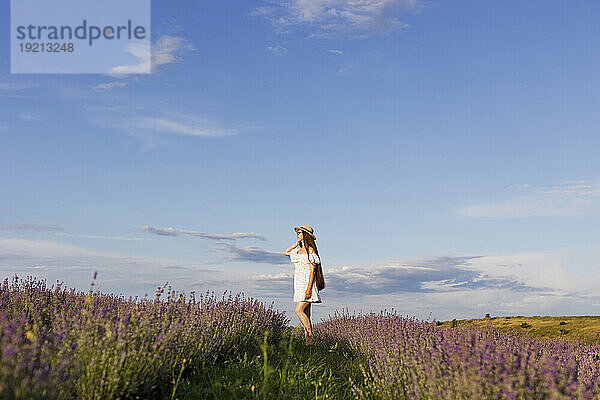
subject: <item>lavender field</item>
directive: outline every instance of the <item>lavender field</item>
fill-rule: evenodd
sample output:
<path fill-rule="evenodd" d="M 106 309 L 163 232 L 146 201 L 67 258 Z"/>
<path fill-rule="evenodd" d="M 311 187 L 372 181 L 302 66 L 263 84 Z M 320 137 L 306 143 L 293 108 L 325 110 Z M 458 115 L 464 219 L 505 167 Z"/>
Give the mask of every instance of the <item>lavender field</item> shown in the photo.
<path fill-rule="evenodd" d="M 218 300 L 213 296 L 187 299 L 171 291 L 161 300 L 165 288 L 159 288 L 155 299 L 126 299 L 105 294 L 76 292 L 59 286 L 49 289 L 43 281 L 13 278 L 12 282 L 5 280 L 0 289 L 0 392 L 3 398 L 27 399 L 31 398 L 58 399 L 70 398 L 87 399 L 162 398 L 170 396 L 183 372 L 189 375 L 208 361 L 217 362 L 243 353 L 249 349 L 252 340 L 267 331 L 271 332 L 271 338 L 277 340 L 287 324 L 284 315 L 266 307 L 256 300 L 231 295 Z"/>
<path fill-rule="evenodd" d="M 539 340 L 490 328 L 437 328 L 432 324 L 398 316 L 394 313 L 383 312 L 379 314 L 358 315 L 338 315 L 318 325 L 319 334 L 330 339 L 343 340 L 368 355 L 368 366 L 363 369 L 365 380 L 364 384 L 352 386 L 355 398 L 403 399 L 600 399 L 600 345 L 585 346 L 578 343 L 558 340 Z"/>
<path fill-rule="evenodd" d="M 575 342 L 544 340 L 503 332 L 492 328 L 444 327 L 387 312 L 363 315 L 336 314 L 314 326 L 317 345 L 304 346 L 301 332 L 288 326 L 289 320 L 285 314 L 241 294 L 218 297 L 213 295 L 185 296 L 167 288 L 159 288 L 154 299 L 125 298 L 93 291 L 79 292 L 29 277 L 24 280 L 15 276 L 0 285 L 0 394 L 5 399 L 189 399 L 195 398 L 286 399 L 588 399 L 600 398 L 600 346 L 585 346 Z"/>

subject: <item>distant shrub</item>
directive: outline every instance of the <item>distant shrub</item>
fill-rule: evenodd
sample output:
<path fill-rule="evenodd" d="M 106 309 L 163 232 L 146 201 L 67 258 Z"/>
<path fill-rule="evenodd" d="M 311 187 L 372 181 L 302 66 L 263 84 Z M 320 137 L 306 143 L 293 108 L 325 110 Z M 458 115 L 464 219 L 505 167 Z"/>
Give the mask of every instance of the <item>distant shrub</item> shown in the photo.
<path fill-rule="evenodd" d="M 436 321 L 436 326 L 440 326 L 444 324 L 443 323 L 442 321 Z"/>
<path fill-rule="evenodd" d="M 489 313 L 486 313 L 485 316 L 486 319 L 490 319 L 491 318 Z"/>
<path fill-rule="evenodd" d="M 456 319 L 453 319 L 451 323 L 451 327 L 454 328 L 458 325 Z"/>
<path fill-rule="evenodd" d="M 529 328 L 532 326 L 526 322 L 523 322 L 521 325 L 522 328 Z"/>
<path fill-rule="evenodd" d="M 558 324 L 561 325 L 566 325 L 567 323 L 563 321 L 562 321 Z"/>
<path fill-rule="evenodd" d="M 569 331 L 567 329 L 563 328 L 562 327 L 559 331 L 561 335 L 566 335 Z"/>

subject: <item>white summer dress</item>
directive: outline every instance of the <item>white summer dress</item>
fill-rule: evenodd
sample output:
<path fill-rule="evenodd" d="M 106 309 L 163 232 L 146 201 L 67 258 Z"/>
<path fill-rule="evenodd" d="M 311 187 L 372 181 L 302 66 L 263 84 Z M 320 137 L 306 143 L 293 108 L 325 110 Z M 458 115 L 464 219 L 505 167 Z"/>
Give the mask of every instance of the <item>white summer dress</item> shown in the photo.
<path fill-rule="evenodd" d="M 308 285 L 310 275 L 310 271 L 312 267 L 308 260 L 307 254 L 298 254 L 298 247 L 290 251 L 290 260 L 295 264 L 294 281 L 294 292 L 293 301 L 295 302 L 306 301 L 316 303 L 321 303 L 320 295 L 316 283 L 316 272 L 313 278 L 313 283 L 311 293 L 311 297 L 305 301 L 305 296 Z M 316 264 L 320 263 L 319 255 L 312 253 L 310 256 L 310 260 Z"/>

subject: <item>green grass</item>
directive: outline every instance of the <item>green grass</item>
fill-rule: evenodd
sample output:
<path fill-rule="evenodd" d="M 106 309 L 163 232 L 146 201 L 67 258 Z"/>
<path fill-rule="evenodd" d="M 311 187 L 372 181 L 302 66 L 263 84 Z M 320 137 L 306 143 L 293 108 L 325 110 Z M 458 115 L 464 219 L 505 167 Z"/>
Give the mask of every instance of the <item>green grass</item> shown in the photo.
<path fill-rule="evenodd" d="M 265 338 L 257 338 L 253 350 L 245 353 L 243 357 L 216 362 L 208 362 L 194 371 L 184 371 L 179 378 L 173 377 L 173 391 L 163 398 L 167 399 L 191 400 L 196 399 L 338 399 L 354 399 L 351 389 L 352 384 L 364 389 L 364 378 L 360 368 L 367 363 L 366 356 L 342 344 L 322 342 L 311 346 L 305 346 L 301 328 L 290 328 L 283 335 L 279 343 L 269 344 Z M 469 326 L 484 326 L 489 323 L 494 327 L 540 338 L 556 338 L 568 340 L 579 339 L 582 344 L 600 344 L 600 316 L 531 317 L 511 316 L 437 322 L 436 327 Z"/>
<path fill-rule="evenodd" d="M 578 340 L 583 344 L 600 344 L 600 316 L 563 316 L 559 317 L 539 316 L 533 316 L 529 317 L 521 316 L 509 316 L 507 317 L 498 317 L 475 319 L 456 320 L 454 324 L 458 326 L 484 326 L 489 323 L 494 327 L 502 330 L 526 334 L 534 337 L 547 339 Z M 452 327 L 454 321 L 444 321 L 437 324 L 438 327 Z"/>
<path fill-rule="evenodd" d="M 190 399 L 354 399 L 350 388 L 352 383 L 362 386 L 364 379 L 359 365 L 367 362 L 364 356 L 338 343 L 316 343 L 312 346 L 306 346 L 302 333 L 298 328 L 288 328 L 279 344 L 269 345 L 265 339 L 257 342 L 254 351 L 239 358 L 213 364 L 209 364 L 191 373 L 177 384 L 175 397 L 181 400 Z"/>

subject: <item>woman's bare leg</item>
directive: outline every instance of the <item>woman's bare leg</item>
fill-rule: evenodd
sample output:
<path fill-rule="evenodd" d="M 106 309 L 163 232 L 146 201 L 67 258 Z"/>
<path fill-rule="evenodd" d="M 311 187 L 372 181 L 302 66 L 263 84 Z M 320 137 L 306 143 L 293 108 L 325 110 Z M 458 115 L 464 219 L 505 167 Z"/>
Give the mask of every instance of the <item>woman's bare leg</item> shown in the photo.
<path fill-rule="evenodd" d="M 309 337 L 308 338 L 308 344 L 312 344 L 313 343 L 312 328 L 312 323 L 310 320 L 311 313 L 311 309 L 312 303 L 308 303 L 308 305 L 305 309 L 305 314 L 307 315 L 310 325 L 310 329 L 309 331 L 305 331 L 305 336 Z"/>
<path fill-rule="evenodd" d="M 296 303 L 295 312 L 299 319 L 303 327 L 305 332 L 305 336 L 308 335 L 312 335 L 312 330 L 311 323 L 309 318 L 305 312 L 306 307 L 310 305 L 310 303 L 301 301 Z"/>
<path fill-rule="evenodd" d="M 307 316 L 310 322 L 311 311 L 311 307 L 312 303 L 308 303 L 308 307 L 307 305 L 304 309 L 304 312 Z M 307 335 L 307 331 L 306 327 L 303 326 L 304 330 L 304 334 L 306 338 Z"/>

